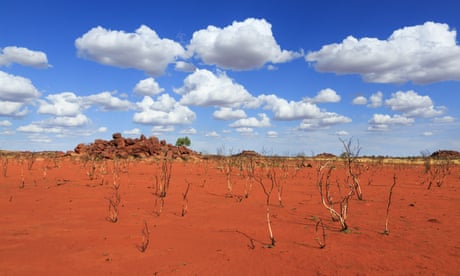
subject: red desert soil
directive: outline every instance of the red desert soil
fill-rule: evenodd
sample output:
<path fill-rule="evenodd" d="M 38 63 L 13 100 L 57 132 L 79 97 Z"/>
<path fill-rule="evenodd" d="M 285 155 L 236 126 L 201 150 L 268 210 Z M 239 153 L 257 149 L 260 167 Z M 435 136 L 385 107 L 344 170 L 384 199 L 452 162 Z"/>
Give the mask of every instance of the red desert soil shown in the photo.
<path fill-rule="evenodd" d="M 282 196 L 284 207 L 279 206 L 276 187 L 271 194 L 270 216 L 276 245 L 271 248 L 267 225 L 265 195 L 260 184 L 255 181 L 247 199 L 243 197 L 246 181 L 234 167 L 231 176 L 233 197 L 228 195 L 226 175 L 220 171 L 218 161 L 173 161 L 169 188 L 161 215 L 155 214 L 155 176 L 161 176 L 157 161 L 119 161 L 119 188 L 120 200 L 118 220 L 115 224 L 108 221 L 108 200 L 113 194 L 113 161 L 95 162 L 95 180 L 88 177 L 92 164 L 66 157 L 56 161 L 39 158 L 28 170 L 28 162 L 9 159 L 6 176 L 0 173 L 0 275 L 165 275 L 173 273 L 179 275 L 377 275 L 416 275 L 420 274 L 457 275 L 460 270 L 460 167 L 452 165 L 441 188 L 435 185 L 428 191 L 423 165 L 365 163 L 360 178 L 364 198 L 361 202 L 354 196 L 349 203 L 348 219 L 349 231 L 341 232 L 339 223 L 332 221 L 328 210 L 322 206 L 316 182 L 317 161 L 310 161 L 312 166 L 298 169 L 291 162 L 287 177 L 281 180 L 283 187 Z M 342 161 L 338 161 L 331 177 L 331 188 L 336 201 L 339 197 L 337 183 L 341 184 L 341 193 L 346 194 L 345 175 Z M 395 173 L 397 178 L 389 214 L 389 235 L 383 235 L 390 187 Z M 326 247 L 319 249 L 315 227 L 319 218 L 325 223 Z M 143 254 L 137 247 L 143 242 L 142 231 L 145 220 L 150 230 L 150 243 Z M 185 217 L 181 215 L 183 195 L 189 182 L 188 209 Z M 269 179 L 262 175 L 264 184 L 269 186 Z M 24 185 L 22 188 L 21 165 L 24 173 Z"/>

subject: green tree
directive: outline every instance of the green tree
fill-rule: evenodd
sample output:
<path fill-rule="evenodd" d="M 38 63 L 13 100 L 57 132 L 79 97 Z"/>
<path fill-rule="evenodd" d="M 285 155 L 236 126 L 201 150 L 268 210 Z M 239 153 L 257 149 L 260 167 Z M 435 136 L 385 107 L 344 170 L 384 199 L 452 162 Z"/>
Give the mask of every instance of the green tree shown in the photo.
<path fill-rule="evenodd" d="M 187 137 L 182 137 L 178 138 L 175 144 L 177 146 L 190 146 L 191 144 L 191 143 L 190 139 L 186 136 Z"/>

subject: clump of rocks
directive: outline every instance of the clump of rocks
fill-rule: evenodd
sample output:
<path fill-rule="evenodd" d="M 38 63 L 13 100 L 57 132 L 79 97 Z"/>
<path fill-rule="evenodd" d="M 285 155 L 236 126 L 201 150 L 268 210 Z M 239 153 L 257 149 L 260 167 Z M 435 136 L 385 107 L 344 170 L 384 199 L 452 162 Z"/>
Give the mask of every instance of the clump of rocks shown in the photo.
<path fill-rule="evenodd" d="M 148 138 L 142 134 L 139 138 L 128 138 L 122 137 L 121 133 L 114 133 L 112 136 L 113 139 L 109 141 L 100 139 L 96 139 L 93 143 L 87 144 L 82 143 L 77 145 L 74 150 L 75 154 L 80 155 L 86 155 L 95 158 L 106 159 L 125 158 L 139 158 L 139 159 L 151 157 L 175 159 L 182 158 L 180 159 L 198 158 L 199 154 L 184 146 L 176 146 L 169 144 L 164 140 L 159 140 L 159 138 L 152 136 Z"/>
<path fill-rule="evenodd" d="M 433 152 L 430 157 L 434 158 L 445 159 L 459 159 L 460 157 L 460 152 L 452 150 L 439 150 L 434 152 Z"/>

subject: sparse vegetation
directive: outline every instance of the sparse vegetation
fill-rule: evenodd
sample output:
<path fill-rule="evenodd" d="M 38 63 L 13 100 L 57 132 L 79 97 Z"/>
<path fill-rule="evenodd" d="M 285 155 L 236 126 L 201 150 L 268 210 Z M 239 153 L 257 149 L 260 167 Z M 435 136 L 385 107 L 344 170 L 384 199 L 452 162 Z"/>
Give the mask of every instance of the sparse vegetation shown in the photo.
<path fill-rule="evenodd" d="M 166 196 L 170 185 L 170 181 L 172 173 L 172 160 L 168 159 L 169 158 L 165 158 L 157 163 L 157 173 L 155 176 L 155 190 L 154 194 L 155 198 L 155 212 L 158 216 L 162 213 Z"/>

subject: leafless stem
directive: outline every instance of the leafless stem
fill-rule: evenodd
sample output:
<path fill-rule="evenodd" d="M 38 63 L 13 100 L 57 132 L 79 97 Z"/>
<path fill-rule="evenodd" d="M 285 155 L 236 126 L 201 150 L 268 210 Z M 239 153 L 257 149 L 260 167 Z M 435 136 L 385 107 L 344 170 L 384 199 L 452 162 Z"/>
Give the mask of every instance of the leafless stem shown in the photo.
<path fill-rule="evenodd" d="M 397 180 L 396 174 L 394 174 L 393 179 L 393 183 L 391 187 L 390 188 L 388 202 L 386 212 L 385 231 L 384 229 L 383 234 L 388 235 L 389 235 L 388 223 L 389 221 L 389 212 L 392 200 L 392 198 L 393 190 L 396 184 L 396 178 Z"/>
<path fill-rule="evenodd" d="M 191 184 L 191 183 L 186 180 L 187 186 L 187 187 L 185 191 L 182 195 L 183 195 L 183 199 L 182 210 L 181 215 L 184 217 L 187 212 L 188 208 L 188 201 L 187 197 Z"/>
<path fill-rule="evenodd" d="M 144 219 L 144 226 L 141 233 L 142 233 L 142 243 L 139 245 L 137 245 L 138 250 L 143 253 L 145 252 L 149 245 L 150 240 L 149 239 L 150 233 L 147 222 Z"/>
<path fill-rule="evenodd" d="M 325 227 L 322 221 L 322 219 L 319 219 L 316 224 L 315 228 L 316 232 L 316 239 L 319 245 L 320 249 L 324 248 L 326 245 L 326 238 Z M 321 226 L 322 232 L 322 238 L 320 238 L 320 236 L 318 232 L 319 228 L 319 226 Z"/>
<path fill-rule="evenodd" d="M 266 216 L 269 235 L 271 242 L 272 243 L 268 246 L 270 247 L 274 247 L 275 245 L 275 241 L 273 233 L 271 226 L 270 211 L 270 197 L 275 185 L 274 186 L 274 181 L 271 181 L 271 183 L 270 187 L 266 187 L 263 181 L 263 177 L 258 177 L 257 180 L 262 188 L 264 193 L 266 196 Z M 268 173 L 266 177 L 270 177 Z"/>

